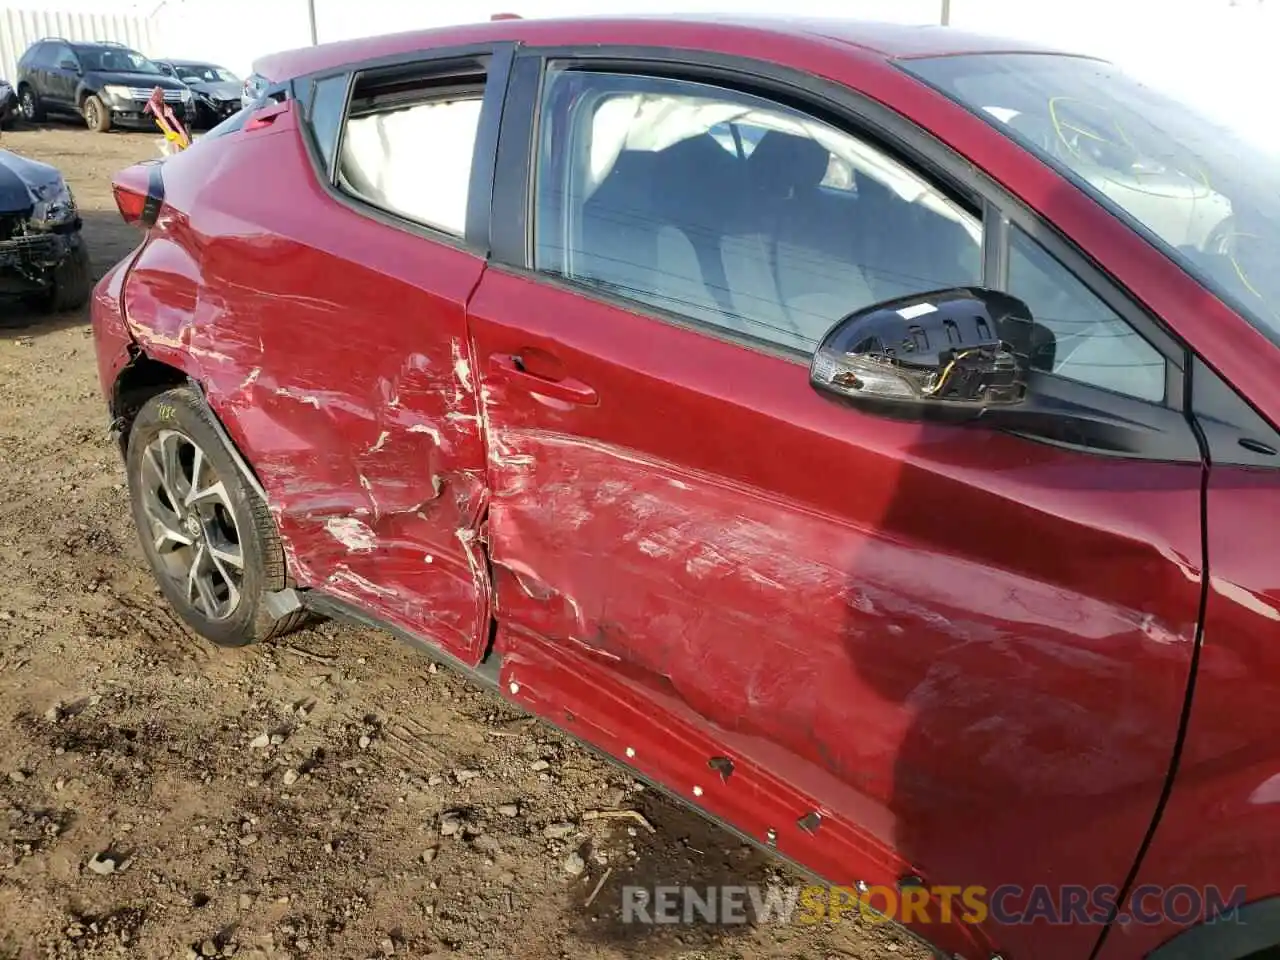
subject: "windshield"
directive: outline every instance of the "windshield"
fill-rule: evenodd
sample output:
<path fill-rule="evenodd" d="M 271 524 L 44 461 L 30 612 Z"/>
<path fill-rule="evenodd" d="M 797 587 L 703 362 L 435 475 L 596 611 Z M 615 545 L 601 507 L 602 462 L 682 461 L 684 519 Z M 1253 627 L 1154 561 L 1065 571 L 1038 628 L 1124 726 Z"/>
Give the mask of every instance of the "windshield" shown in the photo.
<path fill-rule="evenodd" d="M 77 52 L 82 68 L 87 71 L 140 73 L 147 74 L 161 74 L 160 69 L 142 54 L 124 47 L 108 48 L 87 47 L 78 49 Z"/>
<path fill-rule="evenodd" d="M 1280 174 L 1276 161 L 1229 130 L 1193 113 L 1189 108 L 1147 87 L 1110 64 L 1086 58 L 1043 54 L 990 54 L 904 61 L 904 68 L 944 92 L 1050 162 L 1151 237 L 1197 279 L 1280 344 Z"/>
<path fill-rule="evenodd" d="M 174 68 L 180 80 L 186 83 L 219 82 L 239 82 L 237 78 L 228 70 L 213 65 L 175 64 Z"/>

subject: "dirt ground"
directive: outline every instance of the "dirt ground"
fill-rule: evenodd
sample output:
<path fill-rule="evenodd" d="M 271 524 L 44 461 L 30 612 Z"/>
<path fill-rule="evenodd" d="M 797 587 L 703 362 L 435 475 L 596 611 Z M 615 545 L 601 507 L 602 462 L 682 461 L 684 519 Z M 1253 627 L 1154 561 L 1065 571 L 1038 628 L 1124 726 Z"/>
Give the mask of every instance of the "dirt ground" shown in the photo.
<path fill-rule="evenodd" d="M 621 885 L 797 883 L 799 878 L 551 731 L 378 632 L 327 623 L 272 644 L 240 651 L 218 650 L 191 635 L 167 609 L 148 573 L 131 524 L 118 454 L 107 438 L 86 313 L 39 318 L 0 304 L 0 718 L 0 958 L 376 957 L 665 958 L 670 960 L 924 957 L 924 951 L 888 928 L 850 919 L 838 925 L 642 926 L 621 923 Z M 109 178 L 118 168 L 156 154 L 155 138 L 52 126 L 3 134 L 0 146 L 60 166 L 82 208 L 97 277 L 127 252 L 138 238 L 116 215 Z M 635 810 L 643 819 L 583 817 L 592 810 Z"/>

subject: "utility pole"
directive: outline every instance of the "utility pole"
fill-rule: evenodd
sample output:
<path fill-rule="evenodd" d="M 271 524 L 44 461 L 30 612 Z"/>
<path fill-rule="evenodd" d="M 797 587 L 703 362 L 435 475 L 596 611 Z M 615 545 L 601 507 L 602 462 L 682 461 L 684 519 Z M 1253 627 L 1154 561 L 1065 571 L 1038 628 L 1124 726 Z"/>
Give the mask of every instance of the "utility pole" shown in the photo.
<path fill-rule="evenodd" d="M 945 26 L 949 25 L 950 21 L 950 12 L 951 0 L 941 0 L 941 24 Z"/>
<path fill-rule="evenodd" d="M 307 0 L 311 43 L 313 46 L 318 44 L 317 24 L 316 17 L 315 0 Z M 943 0 L 945 4 L 949 0 Z"/>

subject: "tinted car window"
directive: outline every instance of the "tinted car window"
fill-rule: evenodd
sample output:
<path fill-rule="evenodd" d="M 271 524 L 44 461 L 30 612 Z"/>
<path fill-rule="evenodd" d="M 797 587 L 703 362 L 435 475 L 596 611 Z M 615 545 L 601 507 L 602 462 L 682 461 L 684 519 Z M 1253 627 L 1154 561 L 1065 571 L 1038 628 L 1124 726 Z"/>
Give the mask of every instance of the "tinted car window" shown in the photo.
<path fill-rule="evenodd" d="M 123 47 L 82 47 L 77 50 L 82 68 L 87 71 L 112 72 L 126 72 L 162 75 L 160 68 L 140 53 Z"/>
<path fill-rule="evenodd" d="M 42 65 L 52 68 L 62 68 L 64 61 L 72 61 L 81 62 L 69 45 L 58 43 L 47 44 L 44 52 Z"/>
<path fill-rule="evenodd" d="M 31 46 L 23 56 L 20 64 L 27 68 L 42 68 L 49 65 L 51 45 L 46 43 L 38 43 Z"/>
<path fill-rule="evenodd" d="M 875 302 L 915 292 L 981 281 L 980 219 L 921 176 L 873 144 L 781 104 L 696 82 L 575 71 L 553 74 L 546 88 L 537 186 L 536 265 L 539 269 L 750 337 L 809 352 L 836 320 Z"/>
<path fill-rule="evenodd" d="M 1165 392 L 1165 363 L 1162 355 L 1040 245 L 1016 227 L 1011 230 L 1008 291 L 1027 303 L 1035 320 L 1053 330 L 1056 339 L 1054 374 L 1147 401 L 1162 402 Z"/>
<path fill-rule="evenodd" d="M 385 87 L 375 78 L 358 77 L 344 126 L 336 179 L 339 187 L 356 198 L 401 217 L 458 236 L 464 235 L 473 157 L 483 94 L 483 78 L 475 78 L 441 93 L 438 82 L 424 81 L 418 93 L 405 89 L 404 80 L 390 81 Z"/>
<path fill-rule="evenodd" d="M 174 67 L 175 75 L 184 82 L 197 83 L 238 82 L 238 78 L 228 70 L 213 65 L 195 64 L 179 64 Z"/>

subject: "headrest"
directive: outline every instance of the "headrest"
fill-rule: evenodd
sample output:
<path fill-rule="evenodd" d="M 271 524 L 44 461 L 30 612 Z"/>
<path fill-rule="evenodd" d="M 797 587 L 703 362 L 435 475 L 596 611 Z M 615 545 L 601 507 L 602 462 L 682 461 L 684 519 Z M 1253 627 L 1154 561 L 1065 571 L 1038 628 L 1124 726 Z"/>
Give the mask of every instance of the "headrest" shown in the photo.
<path fill-rule="evenodd" d="M 742 174 L 740 162 L 710 135 L 702 134 L 679 141 L 655 154 L 654 189 L 658 195 L 650 199 L 657 209 L 676 220 L 682 220 L 692 215 L 699 216 L 710 213 L 723 213 L 724 205 L 738 198 L 740 192 L 733 187 Z"/>
<path fill-rule="evenodd" d="M 830 161 L 830 152 L 814 139 L 770 130 L 763 135 L 747 159 L 748 169 L 753 180 L 759 188 L 772 195 L 788 196 L 797 190 L 815 188 L 825 177 Z"/>

